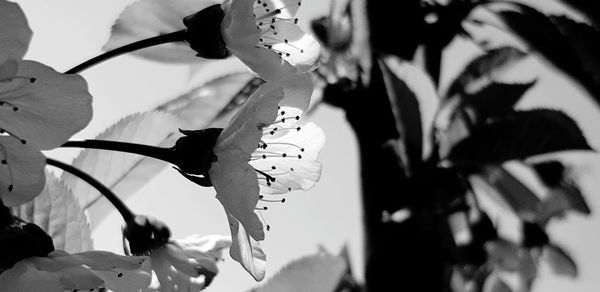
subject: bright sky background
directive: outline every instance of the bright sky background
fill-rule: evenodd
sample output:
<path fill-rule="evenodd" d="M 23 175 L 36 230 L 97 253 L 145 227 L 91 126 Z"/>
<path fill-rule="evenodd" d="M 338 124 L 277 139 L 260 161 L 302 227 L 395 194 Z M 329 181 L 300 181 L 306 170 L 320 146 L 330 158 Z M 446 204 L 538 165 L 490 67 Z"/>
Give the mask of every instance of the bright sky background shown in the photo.
<path fill-rule="evenodd" d="M 324 167 L 320 183 L 310 192 L 296 192 L 288 195 L 285 204 L 271 207 L 264 215 L 271 227 L 263 246 L 268 258 L 267 277 L 294 258 L 317 251 L 320 244 L 335 254 L 345 244 L 349 244 L 355 272 L 362 279 L 362 245 L 357 149 L 353 133 L 346 123 L 343 112 L 327 106 L 321 106 L 311 118 L 326 132 L 327 142 L 320 156 Z M 94 98 L 94 118 L 91 124 L 74 138 L 80 139 L 91 138 L 108 126 L 128 114 L 147 110 L 182 93 L 202 80 L 209 80 L 227 71 L 239 70 L 240 64 L 234 60 L 226 61 L 227 65 L 213 66 L 202 72 L 201 76 L 189 82 L 188 67 L 161 64 L 127 56 L 123 56 L 84 72 Z M 26 58 L 37 60 L 63 71 L 97 54 L 108 38 L 111 25 L 123 8 L 133 1 L 19 0 L 28 17 L 35 36 Z M 202 189 L 186 180 L 174 170 L 167 168 L 126 203 L 137 213 L 153 215 L 170 225 L 175 238 L 181 238 L 193 234 L 229 234 L 226 218 L 212 188 Z M 546 269 L 540 270 L 542 280 L 537 282 L 535 291 L 596 291 L 600 284 L 596 270 L 600 261 L 598 228 L 600 220 L 596 214 L 587 218 L 572 214 L 566 220 L 550 225 L 550 236 L 570 251 L 579 264 L 581 275 L 576 281 L 553 277 Z M 577 88 L 557 74 L 541 68 L 540 62 L 533 60 L 514 71 L 538 78 L 538 83 L 519 106 L 526 108 L 543 106 L 563 109 L 578 121 L 593 147 L 600 148 L 600 134 L 597 129 L 599 114 L 597 106 L 587 101 Z M 576 172 L 582 174 L 582 185 L 593 211 L 600 210 L 600 199 L 595 192 L 600 189 L 600 159 L 593 155 L 580 155 L 574 160 Z M 245 291 L 257 284 L 238 263 L 226 257 L 226 262 L 221 265 L 221 272 L 207 291 Z M 113 213 L 94 229 L 96 249 L 121 252 L 121 218 Z M 476 51 L 474 47 L 458 41 L 445 57 L 448 62 L 443 68 L 442 84 L 446 83 Z M 302 6 L 300 23 L 306 27 L 310 18 L 326 14 L 329 1 L 305 0 Z M 69 162 L 78 152 L 65 149 L 50 152 L 49 156 Z M 501 230 L 511 231 L 511 225 L 502 225 Z"/>

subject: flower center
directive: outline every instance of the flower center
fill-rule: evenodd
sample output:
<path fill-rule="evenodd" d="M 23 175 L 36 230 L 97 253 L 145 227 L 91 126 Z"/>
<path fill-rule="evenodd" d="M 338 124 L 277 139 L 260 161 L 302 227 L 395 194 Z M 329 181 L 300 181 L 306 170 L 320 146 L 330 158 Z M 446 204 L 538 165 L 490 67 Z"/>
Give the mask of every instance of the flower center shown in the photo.
<path fill-rule="evenodd" d="M 300 1 L 296 2 L 288 1 L 276 7 L 273 2 L 262 0 L 257 0 L 254 4 L 254 12 L 257 28 L 262 32 L 257 47 L 261 47 L 266 48 L 275 52 L 281 57 L 286 58 L 299 53 L 304 53 L 303 49 L 293 44 L 292 40 L 288 38 L 287 34 L 283 31 L 285 26 L 281 23 L 298 24 L 298 18 L 292 17 L 293 11 L 302 5 Z"/>

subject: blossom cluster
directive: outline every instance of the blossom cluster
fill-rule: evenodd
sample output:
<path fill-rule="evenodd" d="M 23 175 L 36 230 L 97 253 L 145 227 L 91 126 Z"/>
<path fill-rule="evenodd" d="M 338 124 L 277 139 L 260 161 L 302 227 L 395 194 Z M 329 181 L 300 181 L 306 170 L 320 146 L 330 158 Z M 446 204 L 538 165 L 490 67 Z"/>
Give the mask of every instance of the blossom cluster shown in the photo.
<path fill-rule="evenodd" d="M 0 223 L 0 245 L 5 246 L 8 241 L 23 254 L 13 262 L 1 262 L 0 291 L 54 291 L 108 289 L 116 291 L 200 291 L 209 285 L 218 272 L 217 264 L 226 248 L 257 282 L 265 277 L 266 256 L 260 245 L 270 227 L 262 219 L 270 204 L 285 202 L 285 194 L 291 191 L 311 189 L 320 178 L 321 166 L 317 159 L 324 142 L 324 134 L 316 124 L 301 122 L 309 106 L 313 88 L 310 72 L 316 68 L 319 55 L 319 44 L 298 27 L 296 15 L 301 5 L 300 1 L 248 0 L 227 0 L 216 7 L 224 13 L 221 22 L 215 25 L 228 53 L 238 58 L 265 81 L 249 97 L 224 129 L 219 129 L 211 141 L 195 140 L 189 146 L 190 137 L 204 130 L 184 130 L 185 136 L 172 149 L 185 159 L 207 161 L 205 168 L 197 173 L 176 162 L 174 166 L 185 176 L 203 186 L 214 186 L 217 200 L 223 205 L 232 236 L 191 236 L 183 240 L 172 239 L 169 229 L 164 223 L 150 217 L 122 213 L 125 220 L 124 239 L 125 255 L 93 250 L 62 251 L 49 244 L 39 248 L 31 230 L 42 230 L 33 223 L 19 223 L 23 220 L 8 213 Z M 22 209 L 41 193 L 53 191 L 46 182 L 45 165 L 60 166 L 64 164 L 51 162 L 40 152 L 65 145 L 73 135 L 85 127 L 92 120 L 92 98 L 85 79 L 74 72 L 62 73 L 36 61 L 23 60 L 32 36 L 27 20 L 18 4 L 5 0 L 0 1 L 0 197 L 4 206 Z M 197 10 L 187 11 L 186 0 L 168 0 L 173 10 L 184 11 L 191 17 L 200 17 Z M 169 15 L 169 11 L 156 10 L 149 13 Z M 167 49 L 162 54 L 177 54 L 177 49 L 171 52 Z M 193 26 L 195 22 L 186 19 L 185 24 Z M 20 245 L 31 247 L 25 251 Z M 72 169 L 62 166 L 66 172 Z"/>

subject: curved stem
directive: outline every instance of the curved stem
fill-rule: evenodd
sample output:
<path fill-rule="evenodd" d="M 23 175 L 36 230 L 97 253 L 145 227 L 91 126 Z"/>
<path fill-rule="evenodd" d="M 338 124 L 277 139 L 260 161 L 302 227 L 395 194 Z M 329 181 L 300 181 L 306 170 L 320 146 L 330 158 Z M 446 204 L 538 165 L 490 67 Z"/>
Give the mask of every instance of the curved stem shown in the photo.
<path fill-rule="evenodd" d="M 85 148 L 116 151 L 135 154 L 150 157 L 174 164 L 177 164 L 173 153 L 170 148 L 164 148 L 146 145 L 132 143 L 103 140 L 83 140 L 81 141 L 69 141 L 60 146 L 63 147 L 68 147 Z"/>
<path fill-rule="evenodd" d="M 54 166 L 72 174 L 80 178 L 86 182 L 99 191 L 102 195 L 108 199 L 121 215 L 126 222 L 128 222 L 134 219 L 135 215 L 110 189 L 100 182 L 88 174 L 73 166 L 47 157 L 47 164 Z"/>
<path fill-rule="evenodd" d="M 79 73 L 91 67 L 117 56 L 145 48 L 167 43 L 178 42 L 184 42 L 185 30 L 178 31 L 150 38 L 139 41 L 123 46 L 107 52 L 82 63 L 66 71 L 65 74 L 74 74 Z"/>

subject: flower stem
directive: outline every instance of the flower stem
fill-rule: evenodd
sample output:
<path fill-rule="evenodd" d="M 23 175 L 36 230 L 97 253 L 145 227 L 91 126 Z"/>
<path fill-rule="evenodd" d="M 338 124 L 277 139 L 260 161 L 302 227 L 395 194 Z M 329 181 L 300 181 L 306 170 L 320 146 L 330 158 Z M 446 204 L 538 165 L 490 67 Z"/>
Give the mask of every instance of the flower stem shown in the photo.
<path fill-rule="evenodd" d="M 80 178 L 86 182 L 99 191 L 102 195 L 108 199 L 121 215 L 126 223 L 134 219 L 135 215 L 110 189 L 100 182 L 88 174 L 73 166 L 47 157 L 47 164 L 54 166 L 72 174 Z"/>
<path fill-rule="evenodd" d="M 115 151 L 136 154 L 157 159 L 174 164 L 176 164 L 174 154 L 170 148 L 165 148 L 146 145 L 116 141 L 100 140 L 83 140 L 81 141 L 69 141 L 63 144 L 61 147 L 68 147 L 85 148 Z"/>
<path fill-rule="evenodd" d="M 74 74 L 79 73 L 91 67 L 117 56 L 145 48 L 167 43 L 180 42 L 184 42 L 185 30 L 178 31 L 153 37 L 135 42 L 112 50 L 88 60 L 66 71 L 65 74 Z"/>

